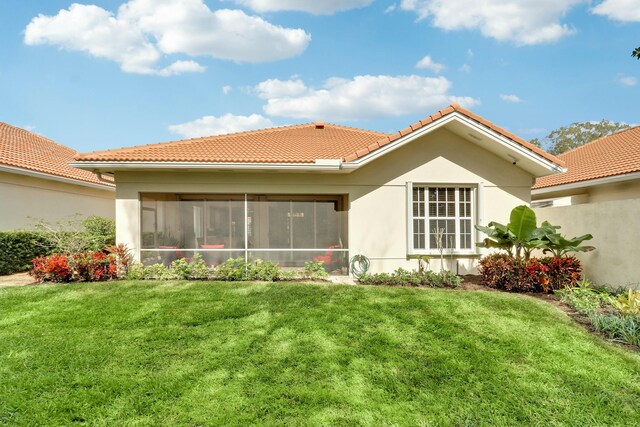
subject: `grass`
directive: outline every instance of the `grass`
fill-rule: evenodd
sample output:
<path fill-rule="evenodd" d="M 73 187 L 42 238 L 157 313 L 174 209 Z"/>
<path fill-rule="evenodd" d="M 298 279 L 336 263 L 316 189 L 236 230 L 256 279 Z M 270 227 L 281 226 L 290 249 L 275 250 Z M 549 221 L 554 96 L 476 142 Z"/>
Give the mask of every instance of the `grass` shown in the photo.
<path fill-rule="evenodd" d="M 520 295 L 486 292 L 295 284 L 231 284 L 196 282 L 124 282 L 116 283 L 60 285 L 0 289 L 0 425 L 325 425 L 329 426 L 428 425 L 640 425 L 640 355 L 608 343 L 576 326 L 564 313 L 542 301 Z"/>

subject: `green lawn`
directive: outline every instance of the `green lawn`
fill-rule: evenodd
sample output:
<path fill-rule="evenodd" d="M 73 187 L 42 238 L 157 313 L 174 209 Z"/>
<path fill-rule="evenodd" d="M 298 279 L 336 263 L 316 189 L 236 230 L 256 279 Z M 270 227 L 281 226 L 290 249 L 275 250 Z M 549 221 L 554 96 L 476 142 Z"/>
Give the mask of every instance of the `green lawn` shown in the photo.
<path fill-rule="evenodd" d="M 576 425 L 640 425 L 640 355 L 610 344 L 576 326 L 565 314 L 544 302 L 529 297 L 495 292 L 389 288 L 296 284 L 230 284 L 195 282 L 123 282 L 115 283 L 40 286 L 0 289 L 0 425 L 254 425 L 410 425 Z"/>

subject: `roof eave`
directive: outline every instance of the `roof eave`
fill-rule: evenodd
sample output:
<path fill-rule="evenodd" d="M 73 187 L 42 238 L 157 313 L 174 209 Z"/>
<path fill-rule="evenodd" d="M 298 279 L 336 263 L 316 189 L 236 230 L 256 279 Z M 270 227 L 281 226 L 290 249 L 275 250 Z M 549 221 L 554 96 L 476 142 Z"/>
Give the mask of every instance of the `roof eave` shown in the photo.
<path fill-rule="evenodd" d="M 87 181 L 76 179 L 35 171 L 28 169 L 4 165 L 0 165 L 0 171 L 5 172 L 19 174 L 32 177 L 49 180 L 70 184 L 88 187 L 108 191 L 115 191 L 115 185 L 94 183 Z"/>
<path fill-rule="evenodd" d="M 375 150 L 368 154 L 350 162 L 344 164 L 344 168 L 351 169 L 358 168 L 368 163 L 425 135 L 452 122 L 457 121 L 466 125 L 475 131 L 485 136 L 490 140 L 500 144 L 525 159 L 542 168 L 546 173 L 536 175 L 541 176 L 557 173 L 566 172 L 566 168 L 543 157 L 512 140 L 486 127 L 463 114 L 456 111 L 445 116 L 399 138 L 394 141 Z M 517 163 L 520 159 L 513 160 Z"/>
<path fill-rule="evenodd" d="M 351 172 L 344 169 L 342 161 L 339 159 L 317 159 L 315 163 L 263 163 L 241 162 L 158 162 L 108 161 L 78 161 L 69 164 L 71 166 L 88 171 L 95 172 L 132 171 L 173 169 L 192 170 L 211 170 L 230 171 L 234 170 L 247 171 L 274 171 L 293 172 L 297 171 L 306 172 L 310 171 L 315 172 L 339 172 L 346 173 Z"/>
<path fill-rule="evenodd" d="M 539 188 L 532 188 L 532 195 L 545 194 L 589 187 L 600 185 L 612 184 L 617 183 L 640 179 L 640 172 L 634 172 L 630 173 L 588 180 L 573 182 L 572 183 L 560 184 Z"/>

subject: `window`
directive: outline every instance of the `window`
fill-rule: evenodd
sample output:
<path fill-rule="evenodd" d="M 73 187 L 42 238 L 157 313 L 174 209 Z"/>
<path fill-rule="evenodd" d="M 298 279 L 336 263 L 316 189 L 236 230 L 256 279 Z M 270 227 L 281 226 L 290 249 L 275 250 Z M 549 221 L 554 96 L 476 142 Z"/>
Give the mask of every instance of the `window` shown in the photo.
<path fill-rule="evenodd" d="M 412 184 L 410 190 L 410 225 L 409 248 L 410 252 L 423 252 L 436 251 L 443 247 L 446 251 L 461 252 L 473 251 L 474 219 L 474 189 L 470 187 L 435 187 Z"/>

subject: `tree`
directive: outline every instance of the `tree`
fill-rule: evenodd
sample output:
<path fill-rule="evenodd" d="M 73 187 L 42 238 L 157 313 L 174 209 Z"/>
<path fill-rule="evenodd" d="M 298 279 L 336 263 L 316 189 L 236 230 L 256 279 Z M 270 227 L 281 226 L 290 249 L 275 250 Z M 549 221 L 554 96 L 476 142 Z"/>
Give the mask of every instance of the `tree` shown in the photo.
<path fill-rule="evenodd" d="M 640 60 L 640 47 L 637 47 L 632 53 L 632 57 L 634 57 Z"/>
<path fill-rule="evenodd" d="M 544 142 L 536 138 L 530 141 L 533 144 L 544 148 L 550 153 L 556 155 L 560 154 L 594 140 L 631 127 L 628 124 L 606 120 L 598 122 L 577 122 L 567 126 L 561 127 L 552 131 L 546 136 Z"/>

